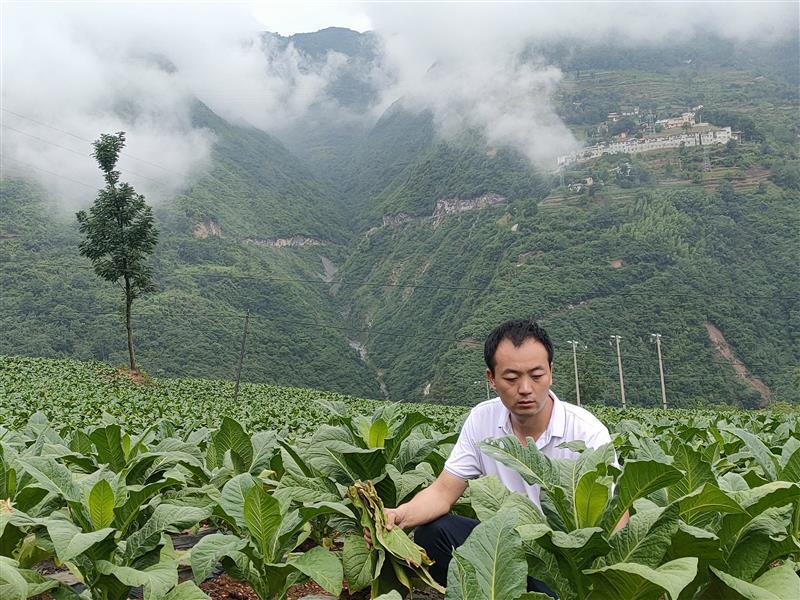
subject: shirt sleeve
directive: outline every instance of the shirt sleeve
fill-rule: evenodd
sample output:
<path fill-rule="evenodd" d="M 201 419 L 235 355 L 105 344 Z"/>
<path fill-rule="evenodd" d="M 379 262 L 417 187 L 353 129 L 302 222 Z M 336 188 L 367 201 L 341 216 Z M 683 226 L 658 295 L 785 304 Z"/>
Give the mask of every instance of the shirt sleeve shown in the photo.
<path fill-rule="evenodd" d="M 483 474 L 483 470 L 480 457 L 480 452 L 476 435 L 474 420 L 474 413 L 470 412 L 462 427 L 460 434 L 444 466 L 444 470 L 457 477 L 465 480 L 474 479 Z"/>

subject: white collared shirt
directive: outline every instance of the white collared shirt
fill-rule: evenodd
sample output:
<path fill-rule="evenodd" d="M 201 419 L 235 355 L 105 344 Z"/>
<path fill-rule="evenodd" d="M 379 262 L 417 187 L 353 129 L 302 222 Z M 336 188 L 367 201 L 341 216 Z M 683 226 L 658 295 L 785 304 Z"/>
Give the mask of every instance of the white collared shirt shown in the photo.
<path fill-rule="evenodd" d="M 464 480 L 474 479 L 482 475 L 496 475 L 509 490 L 525 494 L 539 507 L 539 485 L 528 485 L 517 472 L 499 463 L 482 452 L 479 447 L 481 441 L 513 435 L 509 412 L 498 397 L 481 403 L 473 407 L 463 425 L 457 441 L 443 468 L 453 475 Z M 536 441 L 536 447 L 550 458 L 577 458 L 579 454 L 568 449 L 558 447 L 561 443 L 579 440 L 584 441 L 587 447 L 596 448 L 611 441 L 608 429 L 593 415 L 583 408 L 561 401 L 550 391 L 553 407 L 549 423 L 545 431 Z"/>

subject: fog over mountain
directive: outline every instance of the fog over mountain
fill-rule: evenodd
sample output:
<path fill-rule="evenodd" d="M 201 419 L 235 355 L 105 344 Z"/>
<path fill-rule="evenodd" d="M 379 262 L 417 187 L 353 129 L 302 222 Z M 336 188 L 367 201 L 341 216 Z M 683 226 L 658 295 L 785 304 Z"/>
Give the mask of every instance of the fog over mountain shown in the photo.
<path fill-rule="evenodd" d="M 358 74 L 375 93 L 367 110 L 354 110 L 330 96 L 331 85 L 347 66 L 347 56 L 337 52 L 311 58 L 296 47 L 262 34 L 271 28 L 269 6 L 225 5 L 83 4 L 5 5 L 3 23 L 2 150 L 4 171 L 35 176 L 71 208 L 87 202 L 87 188 L 100 183 L 99 171 L 87 156 L 87 142 L 103 131 L 128 131 L 128 149 L 120 168 L 153 202 L 168 198 L 206 167 L 214 135 L 191 124 L 191 106 L 197 98 L 234 125 L 251 125 L 268 132 L 289 129 L 312 112 L 340 123 L 349 119 L 372 123 L 399 98 L 409 110 L 431 110 L 439 134 L 449 138 L 469 128 L 481 131 L 490 144 L 510 145 L 524 152 L 534 163 L 545 164 L 578 144 L 554 111 L 551 98 L 563 74 L 556 66 L 529 54 L 522 60 L 523 49 L 565 36 L 650 45 L 710 31 L 717 35 L 760 43 L 796 35 L 797 3 L 645 3 L 421 5 L 382 4 L 349 5 L 348 11 L 360 11 L 378 38 L 379 55 Z M 30 119 L 58 127 L 72 135 L 58 135 Z"/>

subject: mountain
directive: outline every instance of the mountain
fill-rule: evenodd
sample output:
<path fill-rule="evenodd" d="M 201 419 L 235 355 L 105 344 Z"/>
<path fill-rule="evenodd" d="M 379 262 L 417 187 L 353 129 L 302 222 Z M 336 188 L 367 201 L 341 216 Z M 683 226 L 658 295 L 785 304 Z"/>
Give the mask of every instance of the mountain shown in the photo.
<path fill-rule="evenodd" d="M 557 174 L 534 168 L 513 148 L 489 145 L 477 130 L 441 140 L 430 112 L 407 109 L 401 98 L 373 120 L 351 116 L 375 103 L 381 92 L 369 75 L 383 52 L 376 36 L 335 28 L 286 38 L 265 33 L 270 44 L 293 45 L 312 64 L 327 60 L 329 50 L 346 57 L 328 92 L 339 108 L 336 119 L 329 118 L 330 103 L 313 107 L 306 119 L 271 134 L 229 123 L 200 102 L 193 109 L 193 122 L 214 133 L 211 167 L 174 198 L 155 207 L 161 234 L 154 262 L 158 291 L 134 305 L 135 333 L 140 364 L 152 374 L 226 378 L 235 374 L 247 310 L 251 310 L 242 377 L 246 380 L 328 389 L 369 397 L 471 404 L 484 397 L 482 342 L 489 330 L 503 319 L 528 315 L 544 322 L 556 343 L 556 393 L 570 401 L 575 395 L 570 339 L 576 341 L 583 402 L 619 404 L 617 358 L 608 336 L 619 334 L 628 403 L 654 405 L 661 401 L 657 356 L 649 334 L 661 333 L 668 403 L 689 408 L 711 403 L 755 406 L 777 401 L 799 401 L 800 328 L 798 254 L 800 172 L 795 117 L 800 99 L 779 51 L 725 46 L 725 53 L 701 39 L 635 55 L 613 43 L 564 42 L 550 57 L 566 70 L 555 100 L 558 113 L 577 137 L 593 139 L 610 112 L 639 108 L 642 115 L 669 116 L 701 103 L 710 121 L 742 131 L 742 140 L 722 146 L 683 148 L 636 155 L 608 155 Z M 117 290 L 97 280 L 77 250 L 79 238 L 74 220 L 51 210 L 52 201 L 30 181 L 5 177 L 0 184 L 0 267 L 0 353 L 97 358 L 122 365 L 125 354 Z"/>

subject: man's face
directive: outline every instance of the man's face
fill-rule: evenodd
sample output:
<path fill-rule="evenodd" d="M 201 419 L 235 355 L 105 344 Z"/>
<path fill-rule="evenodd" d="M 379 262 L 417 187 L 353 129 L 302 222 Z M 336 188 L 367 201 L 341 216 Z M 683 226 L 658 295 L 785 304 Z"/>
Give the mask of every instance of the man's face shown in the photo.
<path fill-rule="evenodd" d="M 487 368 L 487 375 L 492 385 L 499 395 L 502 402 L 512 414 L 525 419 L 539 413 L 547 406 L 552 378 L 552 372 L 545 346 L 535 338 L 528 338 L 517 348 L 509 339 L 502 339 L 495 353 L 495 364 L 494 375 Z"/>

